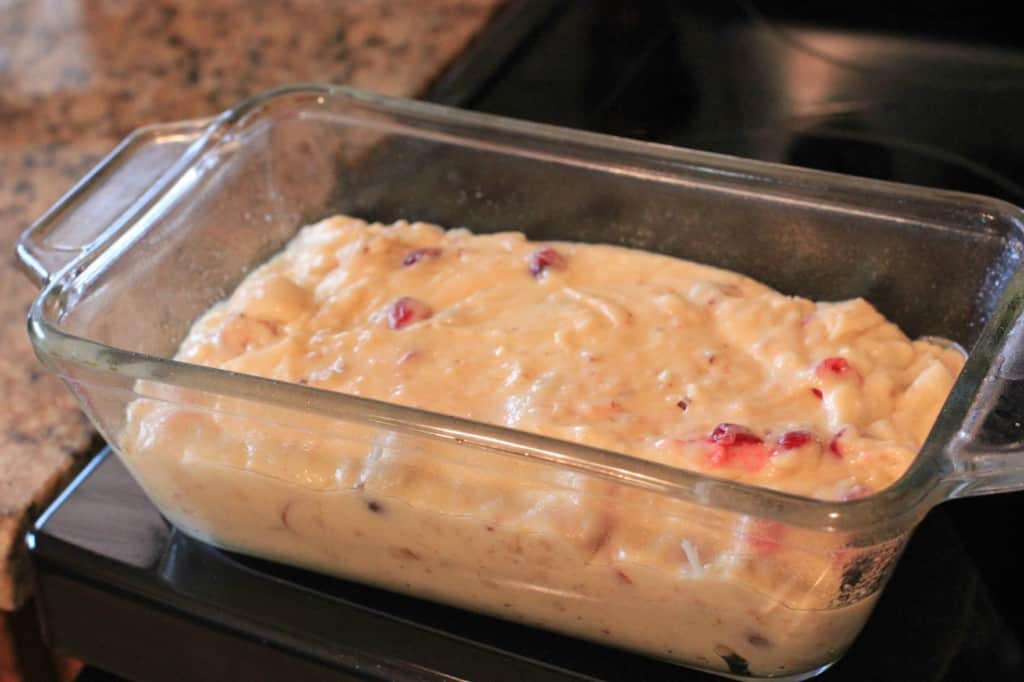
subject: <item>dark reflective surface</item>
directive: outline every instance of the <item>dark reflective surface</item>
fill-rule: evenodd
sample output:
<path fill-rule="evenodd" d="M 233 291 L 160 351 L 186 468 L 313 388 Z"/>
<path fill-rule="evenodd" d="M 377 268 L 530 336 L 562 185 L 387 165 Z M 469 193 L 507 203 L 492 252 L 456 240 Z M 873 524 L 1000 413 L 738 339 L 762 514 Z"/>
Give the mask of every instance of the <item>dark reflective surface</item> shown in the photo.
<path fill-rule="evenodd" d="M 1013 34 L 1006 7 L 992 3 L 790 3 L 761 1 L 601 3 L 573 3 L 493 87 L 483 92 L 475 106 L 487 111 L 735 155 L 897 181 L 981 193 L 1024 204 L 1024 135 L 1019 135 L 1018 113 L 1024 101 L 1024 52 Z"/>

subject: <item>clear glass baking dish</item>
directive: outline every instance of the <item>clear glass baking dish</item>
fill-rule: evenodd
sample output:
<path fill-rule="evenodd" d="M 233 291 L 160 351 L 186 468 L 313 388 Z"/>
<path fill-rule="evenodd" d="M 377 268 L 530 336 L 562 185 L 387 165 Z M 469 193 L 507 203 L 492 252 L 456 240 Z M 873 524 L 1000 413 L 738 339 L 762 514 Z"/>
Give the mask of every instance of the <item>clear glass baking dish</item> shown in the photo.
<path fill-rule="evenodd" d="M 1024 488 L 1019 396 L 1024 278 L 1019 267 L 1024 219 L 1021 210 L 997 200 L 821 173 L 503 119 L 330 86 L 298 84 L 252 98 L 214 119 L 155 126 L 137 131 L 22 236 L 17 255 L 44 289 L 30 310 L 28 331 L 40 359 L 63 380 L 160 510 L 182 531 L 218 546 L 298 565 L 633 650 L 734 678 L 806 679 L 840 658 L 865 622 L 912 530 L 932 506 L 954 497 Z M 532 238 L 606 242 L 662 252 L 744 272 L 786 292 L 824 300 L 864 295 L 913 336 L 944 336 L 970 350 L 967 363 L 918 458 L 903 478 L 886 490 L 849 503 L 818 501 L 721 480 L 610 452 L 424 411 L 171 360 L 191 321 L 232 290 L 251 267 L 278 251 L 299 227 L 337 212 L 374 220 L 416 219 L 485 232 L 517 228 Z M 276 469 L 205 465 L 180 452 L 136 454 L 125 436 L 130 409 L 145 404 L 171 405 L 176 418 L 203 428 L 213 416 L 291 453 Z M 302 467 L 326 463 L 339 473 L 333 482 L 300 483 Z M 416 498 L 396 496 L 385 482 L 396 476 L 421 480 Z M 606 509 L 614 509 L 612 526 L 600 524 Z M 511 504 L 531 511 L 503 514 Z"/>

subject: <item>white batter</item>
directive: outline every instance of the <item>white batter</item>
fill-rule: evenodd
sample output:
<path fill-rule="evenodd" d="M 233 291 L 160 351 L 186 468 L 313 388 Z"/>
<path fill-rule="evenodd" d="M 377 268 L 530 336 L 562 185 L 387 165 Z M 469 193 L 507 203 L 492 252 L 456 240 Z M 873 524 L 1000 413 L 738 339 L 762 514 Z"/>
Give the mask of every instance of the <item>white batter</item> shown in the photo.
<path fill-rule="evenodd" d="M 905 471 L 921 446 L 963 362 L 958 352 L 908 338 L 863 300 L 823 304 L 786 296 L 741 275 L 649 253 L 602 245 L 527 242 L 519 232 L 481 236 L 424 224 L 373 225 L 337 216 L 303 229 L 282 253 L 249 275 L 230 298 L 198 319 L 177 356 L 181 360 L 374 398 L 576 441 L 718 476 L 819 498 L 852 500 L 888 486 Z M 822 665 L 847 646 L 868 613 L 873 597 L 848 605 L 836 601 L 845 563 L 853 554 L 838 538 L 693 507 L 622 486 L 480 453 L 478 461 L 448 445 L 281 413 L 231 400 L 151 388 L 131 406 L 122 448 L 138 478 L 173 522 L 216 544 L 435 598 L 699 666 L 745 674 L 789 675 Z"/>

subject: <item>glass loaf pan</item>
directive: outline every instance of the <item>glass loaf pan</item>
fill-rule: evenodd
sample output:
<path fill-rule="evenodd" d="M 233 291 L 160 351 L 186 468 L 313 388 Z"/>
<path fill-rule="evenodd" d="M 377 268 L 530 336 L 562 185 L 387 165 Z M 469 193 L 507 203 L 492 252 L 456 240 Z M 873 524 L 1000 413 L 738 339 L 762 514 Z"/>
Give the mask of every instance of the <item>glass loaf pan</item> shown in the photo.
<path fill-rule="evenodd" d="M 38 355 L 66 384 L 160 510 L 185 533 L 217 545 L 544 627 L 738 678 L 800 679 L 819 673 L 840 657 L 863 625 L 912 531 L 930 507 L 952 497 L 1024 488 L 1023 447 L 1010 428 L 1022 409 L 1006 397 L 1021 378 L 1021 210 L 997 200 L 827 174 L 520 122 L 324 85 L 293 85 L 251 99 L 213 119 L 156 126 L 137 131 L 22 236 L 18 257 L 44 289 L 30 311 L 29 332 Z M 918 458 L 904 477 L 887 490 L 848 503 L 811 500 L 708 477 L 615 453 L 405 407 L 170 360 L 193 319 L 230 292 L 253 265 L 276 253 L 301 226 L 339 212 L 385 223 L 404 218 L 487 231 L 522 229 L 530 238 L 622 244 L 740 271 L 785 292 L 816 299 L 867 298 L 912 336 L 941 335 L 970 349 L 968 362 Z M 311 455 L 341 470 L 385 467 L 393 476 L 422 477 L 424 494 L 410 500 L 339 475 L 337 485 L 308 486 L 242 467 L 212 466 L 177 452 L 133 454 L 123 439 L 130 404 L 173 402 L 181 419 L 215 416 L 296 453 L 284 469 Z M 599 510 L 614 500 L 625 545 L 603 550 L 609 534 L 592 530 Z M 544 512 L 518 515 L 495 513 L 494 499 Z"/>

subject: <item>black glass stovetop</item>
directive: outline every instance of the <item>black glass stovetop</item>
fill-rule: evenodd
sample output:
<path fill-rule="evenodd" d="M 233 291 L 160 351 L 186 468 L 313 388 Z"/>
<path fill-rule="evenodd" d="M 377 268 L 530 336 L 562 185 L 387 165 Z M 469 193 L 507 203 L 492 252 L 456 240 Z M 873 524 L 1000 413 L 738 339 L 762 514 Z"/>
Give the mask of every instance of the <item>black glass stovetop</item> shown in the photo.
<path fill-rule="evenodd" d="M 513 1 L 468 53 L 437 82 L 429 98 L 494 113 L 743 156 L 910 183 L 981 193 L 1024 205 L 1024 138 L 1015 122 L 1024 108 L 1024 45 L 1015 34 L 1011 11 L 996 3 L 910 2 L 827 3 L 778 1 L 638 2 Z M 30 540 L 37 573 L 38 600 L 49 639 L 57 649 L 133 680 L 318 679 L 468 680 L 711 680 L 708 676 L 580 641 L 213 549 L 171 530 L 113 456 L 102 454 L 40 521 Z M 1011 554 L 1017 520 L 1024 519 L 1024 497 L 1019 494 L 952 502 L 932 512 L 917 530 L 865 630 L 845 658 L 818 679 L 826 681 L 1004 681 L 1024 679 L 1024 595 Z"/>

